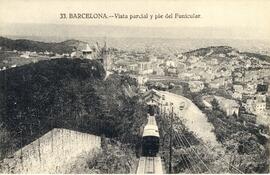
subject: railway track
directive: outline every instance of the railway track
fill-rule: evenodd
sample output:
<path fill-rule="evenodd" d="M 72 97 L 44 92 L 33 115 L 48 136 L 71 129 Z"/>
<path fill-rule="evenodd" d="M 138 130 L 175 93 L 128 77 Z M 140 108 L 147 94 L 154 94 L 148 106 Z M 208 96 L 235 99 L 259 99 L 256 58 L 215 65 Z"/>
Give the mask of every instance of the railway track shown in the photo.
<path fill-rule="evenodd" d="M 162 168 L 162 164 L 161 159 L 158 155 L 158 157 L 140 157 L 138 166 L 137 171 L 136 173 L 139 174 L 163 174 Z"/>

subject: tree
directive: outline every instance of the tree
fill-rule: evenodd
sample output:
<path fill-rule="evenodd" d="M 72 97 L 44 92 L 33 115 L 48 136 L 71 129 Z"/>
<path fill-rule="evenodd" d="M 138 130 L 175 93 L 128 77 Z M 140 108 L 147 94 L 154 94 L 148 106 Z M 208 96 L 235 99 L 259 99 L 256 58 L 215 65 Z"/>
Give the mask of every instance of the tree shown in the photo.
<path fill-rule="evenodd" d="M 213 111 L 214 110 L 218 110 L 219 109 L 219 105 L 218 101 L 214 98 L 211 103 Z"/>

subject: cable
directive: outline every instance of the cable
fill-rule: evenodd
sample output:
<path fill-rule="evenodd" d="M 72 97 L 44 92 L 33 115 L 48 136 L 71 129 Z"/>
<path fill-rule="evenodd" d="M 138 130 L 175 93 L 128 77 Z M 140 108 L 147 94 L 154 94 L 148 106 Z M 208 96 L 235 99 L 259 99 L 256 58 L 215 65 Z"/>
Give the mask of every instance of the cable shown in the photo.
<path fill-rule="evenodd" d="M 182 160 L 185 162 L 186 166 L 188 166 L 189 170 L 190 169 L 190 165 L 189 167 L 187 160 L 185 159 L 184 158 L 181 153 Z M 177 136 L 176 134 L 176 137 L 175 137 L 178 144 L 180 143 L 181 146 L 181 147 L 185 147 L 184 146 L 182 143 L 181 145 L 180 140 Z M 193 169 L 196 174 L 196 169 L 191 165 L 193 164 L 190 164 L 192 169 Z M 186 154 L 188 152 L 184 149 L 183 149 Z M 192 161 L 188 158 L 190 157 L 187 157 L 189 160 L 190 163 Z"/>
<path fill-rule="evenodd" d="M 235 169 L 238 173 L 245 174 L 244 172 L 243 172 L 233 165 L 227 162 L 226 162 L 224 158 L 218 155 L 217 155 L 220 159 L 224 160 L 224 162 Z M 204 147 L 211 151 L 209 147 L 208 147 L 202 142 L 200 142 Z"/>
<path fill-rule="evenodd" d="M 180 145 L 178 140 L 178 143 L 180 146 L 181 144 L 183 148 L 184 147 L 184 143 L 183 140 L 178 136 L 180 135 L 175 134 L 177 137 L 176 138 L 182 141 L 181 142 Z M 182 154 L 181 157 L 181 158 L 185 164 L 186 168 L 190 169 L 191 170 L 189 166 L 188 168 L 188 164 L 185 160 Z M 195 173 L 197 173 L 196 170 L 192 165 L 191 163 L 192 169 L 193 169 Z M 197 167 L 197 170 L 198 168 L 200 173 L 201 169 L 198 167 L 198 166 L 199 165 L 195 164 Z M 190 162 L 192 162 L 190 158 L 189 159 L 189 155 L 187 158 L 188 158 Z M 184 152 L 187 153 L 187 152 L 184 148 Z M 196 162 L 194 158 L 193 161 L 194 162 Z"/>
<path fill-rule="evenodd" d="M 183 160 L 184 164 L 188 170 L 189 168 L 190 170 L 192 168 L 197 175 L 196 170 L 192 165 L 193 164 L 189 164 L 191 165 L 191 168 L 190 167 L 188 164 L 187 160 L 185 159 L 184 158 L 182 154 L 181 155 L 181 159 Z M 176 140 L 179 145 L 183 147 L 185 145 L 179 144 L 179 139 L 176 134 Z M 185 153 L 187 153 L 185 149 L 183 149 Z M 188 159 L 190 158 L 188 157 L 187 157 Z M 191 162 L 190 159 L 189 161 Z"/>
<path fill-rule="evenodd" d="M 185 145 L 183 137 L 185 135 L 178 133 L 177 134 L 179 135 L 177 135 L 183 144 L 184 145 Z M 200 167 L 197 165 L 196 161 L 193 157 L 192 155 L 191 157 L 195 163 L 196 167 L 200 170 L 198 171 L 202 171 Z M 187 142 L 188 143 L 190 148 L 193 148 L 190 146 L 192 145 Z M 182 126 L 181 129 L 183 132 Z M 189 155 L 191 155 L 190 153 Z M 175 115 L 176 117 L 176 114 Z M 179 124 L 179 126 L 180 126 L 180 125 Z M 189 158 L 189 160 L 190 160 L 190 159 Z"/>
<path fill-rule="evenodd" d="M 200 173 L 201 173 L 201 169 L 200 168 L 197 164 L 194 158 L 191 156 L 191 157 L 193 161 L 194 165 L 196 165 L 196 166 L 199 171 L 197 172 L 196 171 L 195 169 L 192 165 L 191 163 L 191 165 L 192 167 L 195 171 L 195 173 Z M 183 146 L 185 146 L 183 141 L 180 137 L 182 136 L 177 135 L 178 139 L 180 139 L 182 143 Z M 191 159 L 188 157 L 187 157 L 189 160 L 191 162 Z M 187 150 L 185 149 L 186 154 L 187 152 Z M 189 152 L 188 155 L 191 155 Z"/>
<path fill-rule="evenodd" d="M 185 169 L 189 169 L 191 172 L 190 167 L 188 167 L 188 165 L 185 160 L 182 154 L 181 157 L 181 158 L 184 163 Z M 164 127 L 165 126 L 161 125 L 163 131 L 165 131 Z M 193 171 L 196 173 L 196 170 Z M 161 117 L 161 116 L 160 115 L 160 117 Z M 165 136 L 165 138 L 166 138 L 166 137 Z M 184 151 L 185 151 L 185 150 L 184 149 Z"/>
<path fill-rule="evenodd" d="M 191 156 L 194 161 L 196 164 L 195 164 L 197 168 L 201 171 L 203 171 L 201 169 L 196 162 L 195 158 L 192 157 L 194 156 Z M 180 134 L 179 133 L 179 137 L 183 138 L 181 139 L 184 144 L 184 140 L 182 135 Z M 188 146 L 191 147 L 191 145 Z M 189 149 L 189 151 L 190 151 L 190 150 Z M 191 154 L 190 153 L 190 155 L 191 155 Z"/>
<path fill-rule="evenodd" d="M 204 162 L 199 156 L 195 150 L 194 151 L 193 147 L 191 147 L 191 145 L 187 138 L 183 135 L 184 138 L 187 142 L 195 154 L 200 160 L 202 163 L 211 174 L 212 174 L 212 172 Z M 180 126 L 182 131 L 183 131 L 183 130 L 182 126 Z"/>
<path fill-rule="evenodd" d="M 243 172 L 234 166 L 226 162 L 225 159 L 220 156 L 217 156 L 222 159 L 223 159 L 225 163 L 232 167 L 239 173 L 244 174 Z M 205 143 L 200 142 L 204 147 L 210 149 L 208 147 L 203 144 Z M 204 162 L 202 161 L 205 166 L 206 166 Z M 206 168 L 209 170 L 210 170 L 208 167 Z M 186 141 L 189 143 L 188 140 Z M 187 139 L 186 136 L 185 139 Z M 211 170 L 210 172 L 212 173 Z M 189 145 L 190 145 L 191 144 L 189 144 Z M 195 153 L 195 152 L 194 151 L 194 153 Z M 197 156 L 198 156 L 198 155 L 197 154 Z"/>

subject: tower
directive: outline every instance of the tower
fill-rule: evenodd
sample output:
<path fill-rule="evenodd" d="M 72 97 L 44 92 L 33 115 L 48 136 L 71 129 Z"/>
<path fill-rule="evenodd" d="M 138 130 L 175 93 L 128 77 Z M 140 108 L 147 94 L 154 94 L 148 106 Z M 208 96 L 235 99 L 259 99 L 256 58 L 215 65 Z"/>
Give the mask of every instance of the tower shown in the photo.
<path fill-rule="evenodd" d="M 105 70 L 107 71 L 111 70 L 111 66 L 112 62 L 110 57 L 109 50 L 107 47 L 107 45 L 105 41 L 103 48 L 101 50 L 101 57 L 103 65 Z"/>

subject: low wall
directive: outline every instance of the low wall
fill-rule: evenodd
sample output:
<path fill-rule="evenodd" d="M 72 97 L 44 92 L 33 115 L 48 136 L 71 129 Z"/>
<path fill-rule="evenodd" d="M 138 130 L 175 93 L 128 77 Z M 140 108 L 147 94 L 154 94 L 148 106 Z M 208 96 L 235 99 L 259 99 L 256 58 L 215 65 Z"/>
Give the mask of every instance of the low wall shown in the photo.
<path fill-rule="evenodd" d="M 71 168 L 70 165 L 78 158 L 84 155 L 89 155 L 97 153 L 101 148 L 101 138 L 97 136 L 70 130 L 64 129 L 53 129 L 38 139 L 14 153 L 12 157 L 4 159 L 0 165 L 1 167 L 0 173 L 62 173 L 66 172 Z"/>

